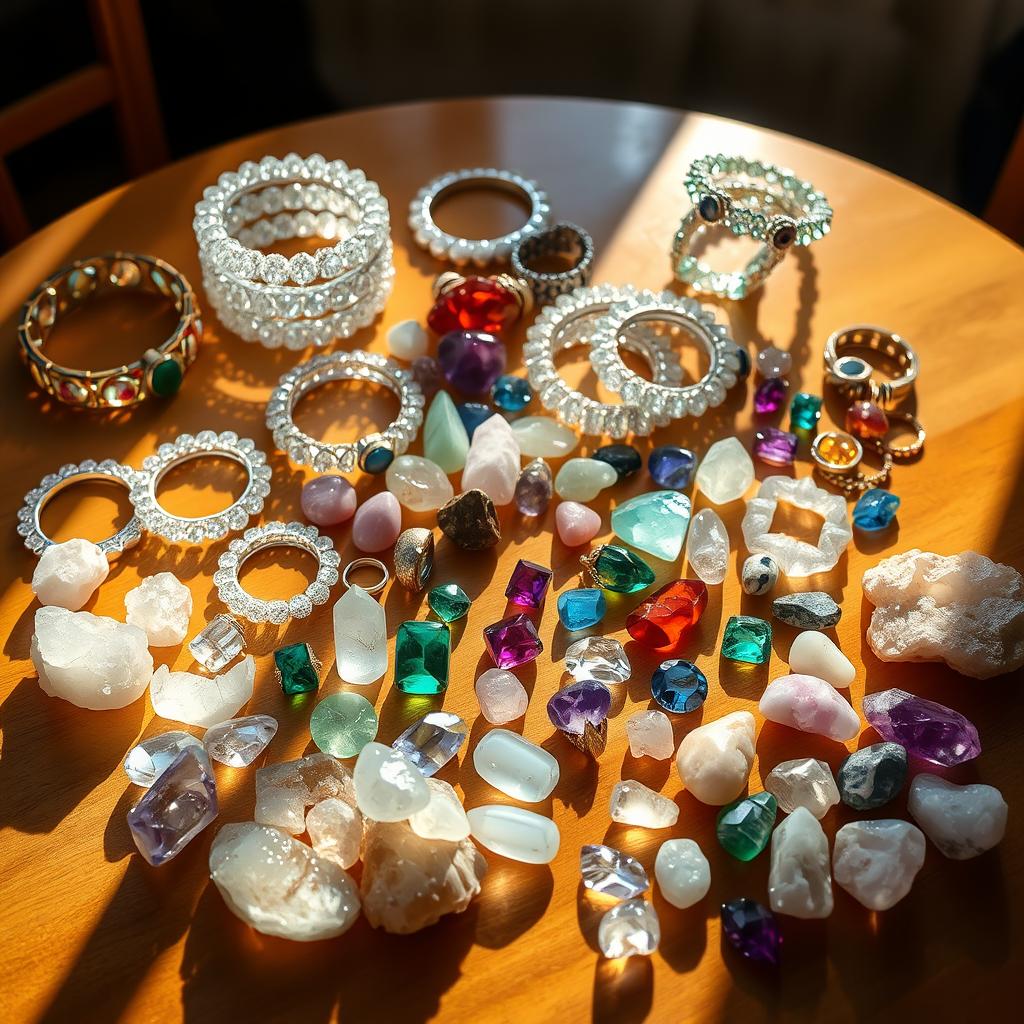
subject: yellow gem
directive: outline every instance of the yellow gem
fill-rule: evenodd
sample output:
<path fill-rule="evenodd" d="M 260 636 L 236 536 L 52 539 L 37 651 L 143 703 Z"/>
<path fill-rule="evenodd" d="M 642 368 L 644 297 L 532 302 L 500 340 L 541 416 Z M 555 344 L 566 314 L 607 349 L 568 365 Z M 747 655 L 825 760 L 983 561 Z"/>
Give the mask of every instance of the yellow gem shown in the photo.
<path fill-rule="evenodd" d="M 852 439 L 836 434 L 831 434 L 822 438 L 816 450 L 824 462 L 837 467 L 848 467 L 853 465 L 858 461 L 859 455 L 857 447 Z"/>

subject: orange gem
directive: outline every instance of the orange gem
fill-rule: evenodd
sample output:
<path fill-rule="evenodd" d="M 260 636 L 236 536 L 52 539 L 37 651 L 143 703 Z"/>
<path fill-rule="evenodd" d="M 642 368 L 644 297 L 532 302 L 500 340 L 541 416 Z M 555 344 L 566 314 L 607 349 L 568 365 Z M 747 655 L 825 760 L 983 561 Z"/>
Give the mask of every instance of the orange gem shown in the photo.
<path fill-rule="evenodd" d="M 858 461 L 860 454 L 856 445 L 851 438 L 837 433 L 830 433 L 820 439 L 817 446 L 817 452 L 821 459 L 829 464 L 838 468 L 845 468 L 853 465 Z"/>
<path fill-rule="evenodd" d="M 627 618 L 627 630 L 633 639 L 645 646 L 656 650 L 674 646 L 679 643 L 684 633 L 698 623 L 708 603 L 707 586 L 700 580 L 680 579 L 667 584 L 638 606 Z"/>
<path fill-rule="evenodd" d="M 852 404 L 846 412 L 845 423 L 846 429 L 856 437 L 867 440 L 884 438 L 889 430 L 888 419 L 884 411 L 877 404 L 867 401 L 857 401 Z"/>

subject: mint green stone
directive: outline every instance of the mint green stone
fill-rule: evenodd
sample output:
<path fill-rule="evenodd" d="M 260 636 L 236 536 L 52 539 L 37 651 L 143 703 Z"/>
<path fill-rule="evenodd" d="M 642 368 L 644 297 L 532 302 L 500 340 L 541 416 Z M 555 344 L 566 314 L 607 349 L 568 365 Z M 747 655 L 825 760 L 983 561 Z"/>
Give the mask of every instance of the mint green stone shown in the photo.
<path fill-rule="evenodd" d="M 310 717 L 310 732 L 315 745 L 323 752 L 339 758 L 348 758 L 356 756 L 364 746 L 376 737 L 378 729 L 378 717 L 372 704 L 364 697 L 357 693 L 343 692 L 329 696 L 316 705 Z"/>
<path fill-rule="evenodd" d="M 465 592 L 457 584 L 446 584 L 432 588 L 427 597 L 427 603 L 430 609 L 441 619 L 447 623 L 459 620 L 467 614 L 471 603 Z"/>
<path fill-rule="evenodd" d="M 822 398 L 812 394 L 800 392 L 793 396 L 790 407 L 790 429 L 794 431 L 799 430 L 813 430 L 819 421 L 822 407 Z"/>
<path fill-rule="evenodd" d="M 316 691 L 319 687 L 319 668 L 314 662 L 312 650 L 307 643 L 296 643 L 279 648 L 273 652 L 275 665 L 280 675 L 280 682 L 283 692 L 288 695 L 292 695 Z"/>
<path fill-rule="evenodd" d="M 750 861 L 763 851 L 768 842 L 777 817 L 777 802 L 774 796 L 766 792 L 761 792 L 726 805 L 717 815 L 716 834 L 721 845 L 727 852 L 740 861 Z"/>
<path fill-rule="evenodd" d="M 666 561 L 674 561 L 681 552 L 691 515 L 691 502 L 687 496 L 675 490 L 662 490 L 642 494 L 626 501 L 615 508 L 611 515 L 612 529 L 618 537 L 635 547 Z"/>
<path fill-rule="evenodd" d="M 450 631 L 445 623 L 429 621 L 410 621 L 401 624 L 398 628 L 395 651 L 395 683 L 403 692 L 419 694 L 435 694 L 443 692 L 448 686 L 450 651 Z"/>
<path fill-rule="evenodd" d="M 438 465 L 447 475 L 460 470 L 464 467 L 469 447 L 468 433 L 448 392 L 442 390 L 437 392 L 426 415 L 423 430 L 423 447 L 424 457 Z"/>
<path fill-rule="evenodd" d="M 750 616 L 739 615 L 730 617 L 725 628 L 722 645 L 722 655 L 730 660 L 758 665 L 766 663 L 770 656 L 772 633 L 771 624 L 765 620 Z"/>

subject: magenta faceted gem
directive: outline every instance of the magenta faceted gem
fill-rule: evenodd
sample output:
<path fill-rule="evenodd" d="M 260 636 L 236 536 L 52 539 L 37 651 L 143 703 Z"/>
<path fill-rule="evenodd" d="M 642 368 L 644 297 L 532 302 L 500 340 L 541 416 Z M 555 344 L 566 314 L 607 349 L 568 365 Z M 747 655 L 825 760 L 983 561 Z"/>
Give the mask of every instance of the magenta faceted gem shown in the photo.
<path fill-rule="evenodd" d="M 583 680 L 568 685 L 554 694 L 548 701 L 547 708 L 549 719 L 556 728 L 563 732 L 579 736 L 584 734 L 587 723 L 597 729 L 607 717 L 611 703 L 611 691 L 601 683 L 594 680 Z"/>
<path fill-rule="evenodd" d="M 485 628 L 483 632 L 486 645 L 494 663 L 498 668 L 507 669 L 533 661 L 543 650 L 543 644 L 532 621 L 521 613 L 507 618 Z"/>
<path fill-rule="evenodd" d="M 766 415 L 778 412 L 785 404 L 787 399 L 788 383 L 780 378 L 770 378 L 761 382 L 755 391 L 754 400 L 755 413 Z"/>
<path fill-rule="evenodd" d="M 723 935 L 740 954 L 748 959 L 776 966 L 779 961 L 779 953 L 782 940 L 775 915 L 767 908 L 753 899 L 742 898 L 721 904 L 720 911 Z"/>
<path fill-rule="evenodd" d="M 520 559 L 513 570 L 504 595 L 513 603 L 538 609 L 543 602 L 553 574 L 552 570 L 527 560 Z"/>
<path fill-rule="evenodd" d="M 982 752 L 977 728 L 963 715 L 943 705 L 917 696 L 897 688 L 893 688 L 865 696 L 862 705 L 865 718 L 884 739 L 902 744 L 910 754 L 947 767 L 970 761 Z"/>
<path fill-rule="evenodd" d="M 773 427 L 765 427 L 756 431 L 753 447 L 754 455 L 761 461 L 774 466 L 791 466 L 795 459 L 798 443 L 798 439 L 795 434 Z"/>
<path fill-rule="evenodd" d="M 504 344 L 496 337 L 488 333 L 476 331 L 454 331 L 446 334 L 439 341 L 437 356 L 446 380 L 461 392 L 468 395 L 480 395 L 487 394 L 497 379 L 505 372 L 506 352 Z"/>

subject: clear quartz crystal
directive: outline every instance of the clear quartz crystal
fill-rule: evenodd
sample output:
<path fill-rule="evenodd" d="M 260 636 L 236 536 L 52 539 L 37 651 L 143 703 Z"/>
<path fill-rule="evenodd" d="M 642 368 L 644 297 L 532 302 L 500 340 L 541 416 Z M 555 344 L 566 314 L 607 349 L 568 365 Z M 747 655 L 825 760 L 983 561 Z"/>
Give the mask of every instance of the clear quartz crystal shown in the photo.
<path fill-rule="evenodd" d="M 666 760 L 672 757 L 675 751 L 675 747 L 671 723 L 663 711 L 656 710 L 646 710 L 635 713 L 626 721 L 626 730 L 631 754 L 634 758 L 649 756 L 657 760 Z"/>
<path fill-rule="evenodd" d="M 621 643 L 612 637 L 591 636 L 576 641 L 567 648 L 565 654 L 566 670 L 577 680 L 589 679 L 604 683 L 623 683 L 631 677 L 631 665 Z"/>
<path fill-rule="evenodd" d="M 652 955 L 660 943 L 660 924 L 654 907 L 641 898 L 634 898 L 621 903 L 607 911 L 601 920 L 598 931 L 598 942 L 603 955 L 610 959 L 640 955 Z"/>
<path fill-rule="evenodd" d="M 819 820 L 840 801 L 840 794 L 829 765 L 823 761 L 812 758 L 803 758 L 782 762 L 773 769 L 764 780 L 765 790 L 775 796 L 781 809 L 790 814 L 798 807 L 805 807 Z"/>
<path fill-rule="evenodd" d="M 648 876 L 642 864 L 634 858 L 612 847 L 601 844 L 588 844 L 581 847 L 580 870 L 584 886 L 590 891 L 617 899 L 630 899 L 646 891 L 649 886 Z"/>
<path fill-rule="evenodd" d="M 610 800 L 610 815 L 612 820 L 624 824 L 652 828 L 672 827 L 677 821 L 679 816 L 679 808 L 673 801 L 635 780 L 624 780 L 617 783 L 613 789 Z"/>
<path fill-rule="evenodd" d="M 149 788 L 184 749 L 191 747 L 202 747 L 202 742 L 190 733 L 175 730 L 153 736 L 142 741 L 130 750 L 124 762 L 124 769 L 130 780 L 136 785 Z"/>
<path fill-rule="evenodd" d="M 443 711 L 433 711 L 413 723 L 394 740 L 392 746 L 403 753 L 420 771 L 424 776 L 432 776 L 455 756 L 467 737 L 468 725 L 456 714 Z"/>
<path fill-rule="evenodd" d="M 697 577 L 706 584 L 713 585 L 723 583 L 728 567 L 730 549 L 728 532 L 720 516 L 712 508 L 704 508 L 692 519 L 686 544 L 686 557 Z"/>
<path fill-rule="evenodd" d="M 210 757 L 217 762 L 234 767 L 244 767 L 250 765 L 266 748 L 278 730 L 278 721 L 271 716 L 258 714 L 228 720 L 213 726 L 206 731 L 203 742 Z"/>
<path fill-rule="evenodd" d="M 244 650 L 245 644 L 243 628 L 231 615 L 219 614 L 206 627 L 189 642 L 189 649 L 194 659 L 210 672 L 216 672 L 230 663 Z"/>

